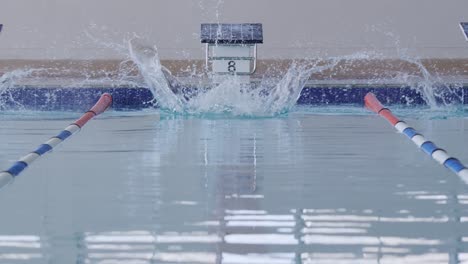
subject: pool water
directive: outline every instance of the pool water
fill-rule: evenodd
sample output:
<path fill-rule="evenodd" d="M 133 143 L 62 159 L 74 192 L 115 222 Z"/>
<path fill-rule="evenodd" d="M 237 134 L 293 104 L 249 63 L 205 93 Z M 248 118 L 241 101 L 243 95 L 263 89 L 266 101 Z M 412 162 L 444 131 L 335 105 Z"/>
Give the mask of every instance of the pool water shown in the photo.
<path fill-rule="evenodd" d="M 337 108 L 321 108 L 305 107 L 273 118 L 251 118 L 175 116 L 156 111 L 122 112 L 109 112 L 89 123 L 82 131 L 36 162 L 10 185 L 0 191 L 0 263 L 468 263 L 468 189 L 455 174 L 432 160 L 384 120 L 359 107 Z M 0 129 L 0 168 L 7 168 L 16 160 L 68 125 L 78 113 L 12 113 L 4 115 Z M 468 122 L 464 110 L 446 118 L 425 118 L 413 109 L 413 119 L 407 110 L 401 112 L 408 123 L 463 162 L 468 162 Z"/>

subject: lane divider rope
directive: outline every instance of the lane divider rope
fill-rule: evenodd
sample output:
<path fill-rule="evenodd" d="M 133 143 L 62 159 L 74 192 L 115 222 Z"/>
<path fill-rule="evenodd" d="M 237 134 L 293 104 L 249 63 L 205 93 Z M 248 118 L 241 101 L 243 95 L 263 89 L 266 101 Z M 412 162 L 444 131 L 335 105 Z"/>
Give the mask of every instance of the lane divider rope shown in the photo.
<path fill-rule="evenodd" d="M 373 93 L 369 93 L 364 97 L 365 107 L 383 117 L 397 129 L 401 133 L 405 135 L 417 145 L 422 150 L 440 164 L 443 165 L 459 176 L 468 185 L 468 168 L 466 167 L 456 158 L 449 156 L 445 150 L 438 147 L 432 142 L 428 140 L 405 122 L 396 117 L 389 109 L 383 106 Z"/>
<path fill-rule="evenodd" d="M 104 93 L 99 99 L 95 105 L 83 115 L 73 123 L 68 126 L 57 135 L 51 138 L 47 141 L 39 146 L 37 149 L 21 158 L 17 161 L 7 170 L 0 173 L 0 188 L 6 185 L 23 171 L 27 167 L 32 164 L 35 160 L 46 153 L 50 151 L 56 146 L 72 135 L 78 131 L 90 120 L 96 116 L 104 112 L 112 103 L 112 98 L 110 94 Z"/>

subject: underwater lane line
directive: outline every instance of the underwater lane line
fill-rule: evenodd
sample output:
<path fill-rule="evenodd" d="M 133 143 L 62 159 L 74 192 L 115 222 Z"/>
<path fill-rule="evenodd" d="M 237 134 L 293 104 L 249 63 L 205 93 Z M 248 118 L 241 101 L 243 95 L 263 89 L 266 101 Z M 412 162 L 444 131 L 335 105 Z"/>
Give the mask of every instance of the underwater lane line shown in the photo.
<path fill-rule="evenodd" d="M 418 147 L 435 160 L 442 165 L 448 168 L 456 174 L 468 185 L 468 168 L 463 165 L 459 160 L 453 157 L 449 156 L 445 150 L 437 147 L 433 142 L 429 141 L 421 134 L 394 115 L 389 109 L 383 106 L 373 93 L 367 93 L 365 97 L 364 96 L 365 107 L 383 117 L 397 129 L 401 133 L 405 135 L 417 145 Z"/>
<path fill-rule="evenodd" d="M 94 106 L 88 111 L 73 123 L 68 126 L 57 135 L 51 138 L 43 144 L 42 144 L 34 151 L 21 158 L 17 161 L 7 170 L 0 173 L 0 188 L 6 185 L 13 179 L 20 174 L 23 170 L 34 162 L 38 158 L 53 149 L 53 148 L 78 131 L 90 120 L 94 117 L 104 112 L 112 103 L 112 96 L 107 93 L 103 93 Z"/>

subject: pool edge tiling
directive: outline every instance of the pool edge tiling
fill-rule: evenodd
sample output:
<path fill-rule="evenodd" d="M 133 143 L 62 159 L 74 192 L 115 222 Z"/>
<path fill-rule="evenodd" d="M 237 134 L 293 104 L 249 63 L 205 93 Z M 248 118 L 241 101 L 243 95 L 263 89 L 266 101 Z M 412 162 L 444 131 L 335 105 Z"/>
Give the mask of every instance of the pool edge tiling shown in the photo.
<path fill-rule="evenodd" d="M 29 86 L 25 87 L 13 87 L 0 92 L 0 102 L 6 109 L 30 109 L 48 111 L 46 110 L 80 111 L 92 106 L 102 93 L 111 93 L 114 99 L 113 108 L 119 110 L 131 109 L 135 110 L 153 107 L 155 103 L 152 93 L 149 89 L 141 87 L 129 87 L 107 88 L 100 87 L 78 88 L 69 88 L 55 87 L 39 88 Z M 303 88 L 297 103 L 301 105 L 321 105 L 328 104 L 332 105 L 347 104 L 363 104 L 363 99 L 366 93 L 371 92 L 375 93 L 385 104 L 411 104 L 417 105 L 426 104 L 422 94 L 412 87 L 401 85 L 377 85 L 373 86 L 365 85 L 355 85 L 351 86 L 343 85 L 307 85 Z M 439 94 L 443 95 L 437 99 L 452 103 L 461 104 L 468 104 L 468 85 L 461 87 L 456 87 L 442 88 Z"/>

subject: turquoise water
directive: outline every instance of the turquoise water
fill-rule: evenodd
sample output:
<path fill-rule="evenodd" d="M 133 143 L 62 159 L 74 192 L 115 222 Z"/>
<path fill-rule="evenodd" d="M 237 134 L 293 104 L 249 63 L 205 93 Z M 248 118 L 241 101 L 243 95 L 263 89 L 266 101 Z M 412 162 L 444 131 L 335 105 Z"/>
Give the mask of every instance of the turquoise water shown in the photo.
<path fill-rule="evenodd" d="M 162 119 L 184 119 L 188 118 L 201 119 L 267 119 L 284 118 L 293 115 L 301 114 L 322 115 L 337 115 L 348 116 L 363 115 L 368 116 L 373 114 L 362 105 L 352 104 L 348 105 L 343 104 L 339 105 L 297 105 L 289 112 L 272 116 L 263 116 L 239 115 L 232 113 L 208 113 L 182 114 L 151 109 L 116 111 L 110 111 L 105 114 L 106 117 L 115 117 L 152 116 L 156 115 Z M 415 106 L 409 106 L 393 105 L 389 106 L 393 113 L 402 119 L 410 118 L 413 119 L 421 119 L 425 120 L 440 119 L 467 118 L 468 114 L 468 105 L 457 104 L 452 106 L 444 106 L 439 108 L 433 109 L 428 106 L 421 105 Z M 0 120 L 70 120 L 74 118 L 78 118 L 83 112 L 46 111 L 18 110 L 3 110 Z"/>
<path fill-rule="evenodd" d="M 297 107 L 290 113 L 268 118 L 213 116 L 177 116 L 152 110 L 131 112 L 109 112 L 88 124 L 82 131 L 36 162 L 10 185 L 0 191 L 0 263 L 468 263 L 468 188 L 452 173 L 432 160 L 404 136 L 399 134 L 384 120 L 357 106 L 329 106 L 325 107 Z M 7 168 L 17 159 L 57 133 L 77 117 L 77 113 L 23 112 L 4 112 L 0 129 L 0 168 Z M 394 107 L 394 111 L 420 132 L 466 164 L 468 160 L 468 120 L 465 108 L 438 110 Z"/>

